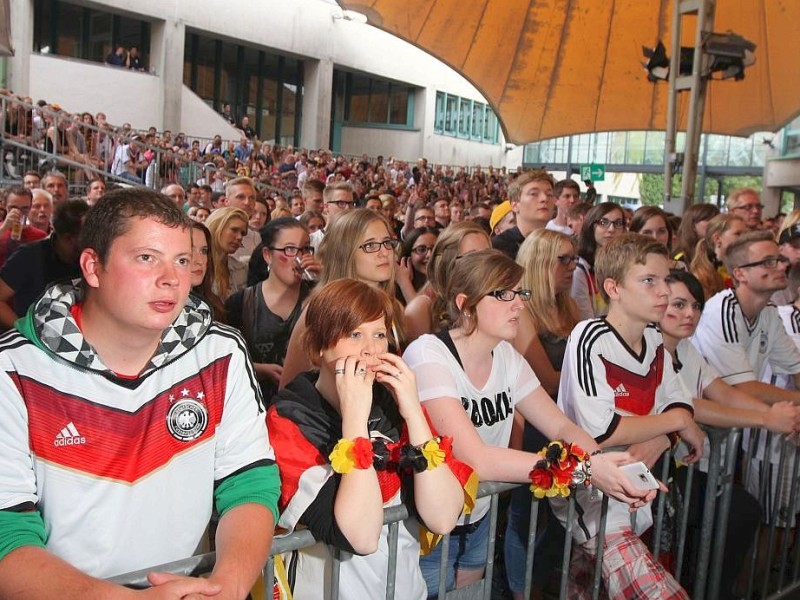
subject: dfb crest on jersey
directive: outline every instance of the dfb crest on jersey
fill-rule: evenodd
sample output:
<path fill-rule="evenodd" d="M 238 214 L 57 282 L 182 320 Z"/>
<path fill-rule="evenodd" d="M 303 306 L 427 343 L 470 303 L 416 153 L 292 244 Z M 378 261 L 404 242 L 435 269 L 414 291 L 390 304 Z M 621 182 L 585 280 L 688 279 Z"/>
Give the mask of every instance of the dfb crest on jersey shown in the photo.
<path fill-rule="evenodd" d="M 171 435 L 180 441 L 190 441 L 196 439 L 202 435 L 208 426 L 208 414 L 207 409 L 204 404 L 188 397 L 187 399 L 182 399 L 174 403 L 167 414 L 167 425 Z"/>

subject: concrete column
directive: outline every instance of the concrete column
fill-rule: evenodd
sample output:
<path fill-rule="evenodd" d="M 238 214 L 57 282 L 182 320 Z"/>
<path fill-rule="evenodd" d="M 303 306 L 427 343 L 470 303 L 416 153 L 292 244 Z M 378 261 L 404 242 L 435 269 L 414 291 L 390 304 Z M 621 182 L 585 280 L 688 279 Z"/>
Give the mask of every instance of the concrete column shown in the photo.
<path fill-rule="evenodd" d="M 181 124 L 185 36 L 185 26 L 182 21 L 172 20 L 154 22 L 151 29 L 151 69 L 160 80 L 161 100 L 161 110 L 160 121 L 161 129 L 169 129 L 176 133 L 180 130 Z"/>
<path fill-rule="evenodd" d="M 11 16 L 11 41 L 14 51 L 14 55 L 8 58 L 8 75 L 7 82 L 9 89 L 19 94 L 30 94 L 30 57 L 33 45 L 33 27 L 34 19 L 33 0 L 11 0 L 10 4 Z"/>
<path fill-rule="evenodd" d="M 331 142 L 330 137 L 333 76 L 333 62 L 328 59 L 304 61 L 304 75 L 303 106 L 301 140 L 294 144 L 309 148 L 329 148 Z"/>

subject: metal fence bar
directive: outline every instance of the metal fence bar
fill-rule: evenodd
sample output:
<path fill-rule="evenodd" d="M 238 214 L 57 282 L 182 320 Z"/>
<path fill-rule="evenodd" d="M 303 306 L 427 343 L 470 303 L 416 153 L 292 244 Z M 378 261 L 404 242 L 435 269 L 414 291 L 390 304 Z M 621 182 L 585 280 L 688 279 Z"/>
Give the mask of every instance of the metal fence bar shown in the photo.
<path fill-rule="evenodd" d="M 331 563 L 330 586 L 330 599 L 335 600 L 339 598 L 340 574 L 341 561 L 343 556 L 349 556 L 349 553 L 337 548 L 331 548 L 332 559 Z"/>
<path fill-rule="evenodd" d="M 785 463 L 786 453 L 786 444 L 780 443 L 780 456 L 777 471 L 777 482 L 775 492 L 773 498 L 773 505 L 770 514 L 770 522 L 767 547 L 767 554 L 765 564 L 765 572 L 762 580 L 761 593 L 761 598 L 766 598 L 768 592 L 772 559 L 777 527 L 777 522 L 780 512 L 780 498 L 782 493 L 783 483 L 781 475 Z M 769 463 L 769 446 L 765 449 L 764 458 L 765 463 Z M 772 472 L 767 480 L 767 486 L 770 487 Z"/>
<path fill-rule="evenodd" d="M 720 592 L 720 576 L 724 555 L 725 531 L 730 513 L 731 493 L 741 432 L 737 430 L 726 431 L 709 429 L 711 452 L 706 496 L 703 503 L 702 530 L 694 543 L 699 549 L 698 561 L 692 563 L 695 578 L 693 598 L 717 598 Z M 480 485 L 479 497 L 492 496 L 488 517 L 490 530 L 484 579 L 470 587 L 447 591 L 447 574 L 442 571 L 440 581 L 440 598 L 452 600 L 459 598 L 491 598 L 499 504 L 499 494 L 517 485 L 490 482 Z M 396 572 L 397 544 L 400 521 L 408 517 L 408 511 L 403 505 L 385 509 L 383 522 L 389 525 L 389 565 L 387 574 L 386 599 L 402 597 L 402 579 L 398 581 Z M 274 555 L 314 545 L 316 541 L 306 529 L 284 536 L 276 536 L 273 542 L 272 555 L 263 570 L 265 594 L 270 598 L 274 577 Z M 800 552 L 784 539 L 780 549 L 781 572 L 785 572 L 790 552 L 794 551 L 795 573 L 784 587 L 786 574 L 779 576 L 777 593 L 769 590 L 770 576 L 760 581 L 759 597 L 777 600 L 800 588 L 796 573 Z M 569 499 L 559 594 L 562 599 L 568 599 L 570 562 L 573 547 L 572 533 L 576 524 L 575 499 L 572 495 Z M 675 575 L 679 582 L 686 549 L 689 501 L 694 483 L 694 468 L 689 468 L 680 519 Z M 609 497 L 604 496 L 596 554 L 592 560 L 595 569 L 591 590 L 592 598 L 598 598 L 602 588 L 602 564 Z M 195 575 L 213 569 L 215 554 L 209 553 L 155 568 L 184 575 Z M 530 527 L 528 532 L 525 583 L 525 597 L 530 597 L 537 530 L 538 502 L 534 500 L 530 510 Z M 331 598 L 338 598 L 340 562 L 347 554 L 332 550 L 330 586 Z M 111 579 L 137 589 L 148 587 L 146 576 L 151 568 Z M 800 494 L 800 461 L 795 460 L 792 471 L 795 476 L 793 496 Z M 444 537 L 442 549 L 442 566 L 447 560 L 449 535 Z M 721 460 L 723 442 L 727 443 L 725 461 Z M 782 467 L 786 460 L 787 450 L 782 448 Z M 776 513 L 780 503 L 775 503 L 771 512 Z M 712 539 L 716 546 L 711 550 Z"/>
<path fill-rule="evenodd" d="M 709 466 L 704 504 L 702 525 L 699 543 L 699 550 L 694 590 L 692 596 L 693 600 L 701 600 L 705 598 L 707 578 L 707 569 L 710 556 L 712 537 L 712 531 L 714 524 L 713 518 L 705 519 L 706 515 L 713 516 L 716 504 L 716 488 L 720 471 L 720 448 L 718 444 L 712 442 L 709 460 Z"/>
<path fill-rule="evenodd" d="M 395 521 L 388 525 L 389 530 L 388 541 L 388 568 L 386 594 L 386 600 L 394 600 L 395 595 L 396 583 L 397 552 L 399 529 L 399 525 L 400 521 Z"/>
<path fill-rule="evenodd" d="M 602 501 L 600 526 L 597 538 L 597 547 L 595 561 L 595 566 L 592 591 L 592 600 L 598 600 L 600 592 L 602 580 L 602 562 L 604 554 L 604 541 L 607 523 L 609 500 L 608 496 L 604 495 Z"/>
<path fill-rule="evenodd" d="M 720 498 L 715 521 L 716 542 L 713 547 L 711 558 L 708 597 L 714 599 L 718 598 L 722 571 L 722 565 L 724 558 L 724 552 L 733 486 L 735 463 L 741 431 L 737 429 L 731 429 L 727 433 L 721 430 L 708 430 L 708 436 L 715 436 L 717 444 L 726 441 L 724 463 L 720 475 L 718 487 Z M 705 492 L 709 494 L 716 491 L 709 488 Z"/>
<path fill-rule="evenodd" d="M 575 526 L 575 496 L 570 494 L 568 502 L 567 522 L 566 524 L 565 541 L 562 560 L 562 571 L 560 585 L 560 591 L 559 596 L 560 600 L 566 600 L 567 596 L 571 553 L 572 539 L 572 532 Z"/>
<path fill-rule="evenodd" d="M 746 598 L 753 598 L 755 588 L 762 531 L 756 533 L 753 546 L 754 550 L 751 561 L 746 590 Z M 747 447 L 743 461 L 746 475 L 744 481 L 747 482 L 751 476 L 752 462 L 761 437 L 765 434 L 760 430 L 754 430 L 750 429 L 750 442 Z M 766 476 L 762 476 L 759 481 L 758 499 L 762 504 L 762 509 L 764 512 L 767 508 L 763 506 L 763 499 L 767 498 L 767 482 L 771 479 L 770 464 L 770 460 L 765 460 L 763 463 L 766 468 Z M 773 435 L 772 432 L 767 432 L 765 439 L 765 458 L 769 451 Z"/>
<path fill-rule="evenodd" d="M 688 528 L 690 501 L 696 465 L 692 464 L 687 467 L 686 483 L 684 493 L 684 501 L 681 510 L 681 514 L 679 524 L 679 532 L 676 553 L 676 564 L 675 579 L 680 582 L 682 573 Z"/>
<path fill-rule="evenodd" d="M 529 519 L 529 528 L 526 549 L 526 564 L 525 579 L 523 597 L 530 598 L 532 588 L 533 570 L 535 559 L 535 549 L 538 524 L 538 520 L 539 502 L 532 498 Z"/>
<path fill-rule="evenodd" d="M 796 504 L 800 471 L 800 462 L 798 458 L 797 448 L 795 448 L 793 454 L 792 477 L 792 483 L 790 495 L 789 505 L 793 510 Z M 781 558 L 778 583 L 778 590 L 783 589 L 784 579 L 788 563 L 789 551 L 789 537 L 788 532 L 782 536 L 781 550 L 780 554 Z M 797 526 L 795 523 L 795 530 Z"/>
<path fill-rule="evenodd" d="M 490 600 L 491 596 L 494 567 L 494 553 L 496 538 L 496 531 L 499 512 L 499 494 L 492 494 L 491 499 L 489 518 L 490 518 L 489 527 L 487 549 L 487 563 L 483 581 L 483 600 Z"/>
<path fill-rule="evenodd" d="M 653 557 L 657 562 L 660 556 L 662 535 L 663 535 L 663 523 L 666 506 L 667 498 L 666 494 L 659 494 L 657 502 L 657 515 L 656 513 L 653 541 Z M 662 461 L 662 470 L 660 478 L 662 482 L 666 482 L 669 476 L 669 468 L 670 466 L 669 453 L 667 453 Z"/>
<path fill-rule="evenodd" d="M 447 593 L 447 563 L 449 556 L 450 536 L 449 534 L 444 536 L 441 542 L 442 546 L 442 550 L 440 555 L 439 580 L 439 585 L 437 594 L 439 598 L 445 598 Z"/>

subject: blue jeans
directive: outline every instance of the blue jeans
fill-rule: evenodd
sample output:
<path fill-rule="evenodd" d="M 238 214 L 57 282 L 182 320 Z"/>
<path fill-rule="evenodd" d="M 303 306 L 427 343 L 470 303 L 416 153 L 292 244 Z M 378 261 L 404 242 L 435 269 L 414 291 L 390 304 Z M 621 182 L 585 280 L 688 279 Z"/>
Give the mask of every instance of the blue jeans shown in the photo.
<path fill-rule="evenodd" d="M 488 542 L 489 519 L 488 514 L 476 523 L 458 527 L 450 534 L 447 567 L 447 591 L 455 588 L 455 571 L 460 570 L 481 570 L 486 566 Z M 436 598 L 438 594 L 442 542 L 436 546 L 433 552 L 420 558 L 420 567 L 428 589 L 428 598 Z"/>

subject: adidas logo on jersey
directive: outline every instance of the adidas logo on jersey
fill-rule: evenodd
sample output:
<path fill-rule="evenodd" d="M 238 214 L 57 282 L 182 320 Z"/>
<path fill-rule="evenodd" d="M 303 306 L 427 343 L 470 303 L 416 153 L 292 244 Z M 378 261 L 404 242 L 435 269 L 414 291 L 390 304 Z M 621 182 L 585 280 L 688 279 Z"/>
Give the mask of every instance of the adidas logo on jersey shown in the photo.
<path fill-rule="evenodd" d="M 626 397 L 630 396 L 629 392 L 627 390 L 624 385 L 625 384 L 620 383 L 614 390 L 614 393 L 615 397 Z"/>
<path fill-rule="evenodd" d="M 80 435 L 73 422 L 69 422 L 56 436 L 54 442 L 54 446 L 59 447 L 77 445 L 86 444 L 86 438 Z"/>

